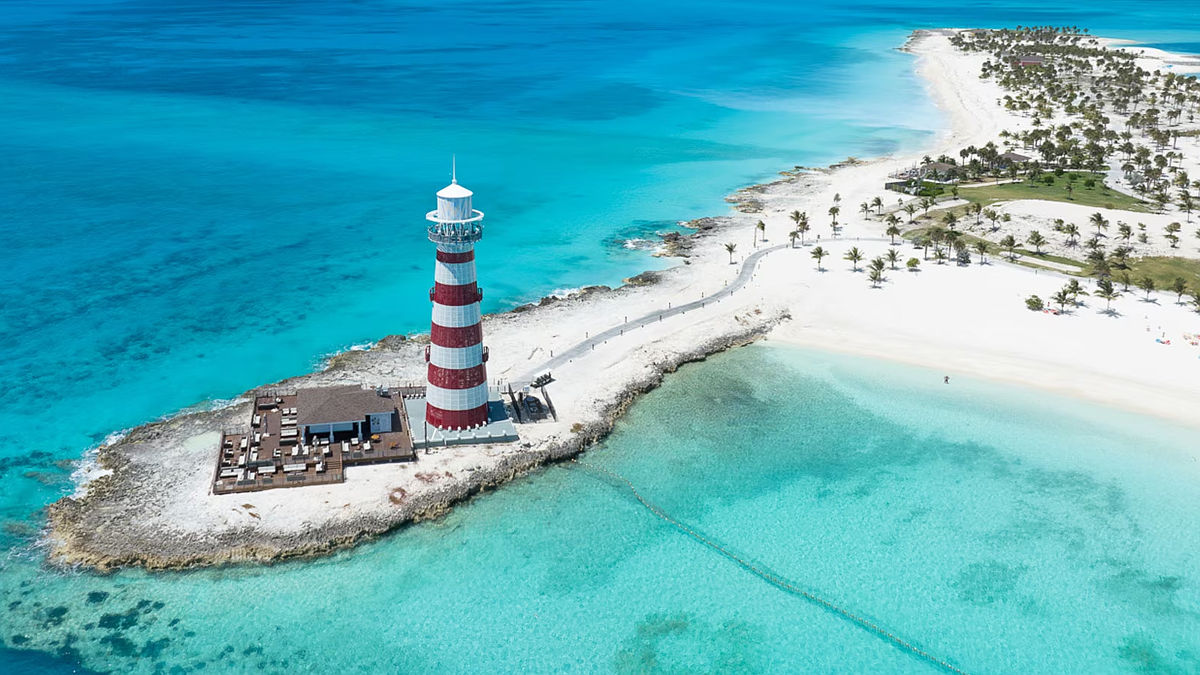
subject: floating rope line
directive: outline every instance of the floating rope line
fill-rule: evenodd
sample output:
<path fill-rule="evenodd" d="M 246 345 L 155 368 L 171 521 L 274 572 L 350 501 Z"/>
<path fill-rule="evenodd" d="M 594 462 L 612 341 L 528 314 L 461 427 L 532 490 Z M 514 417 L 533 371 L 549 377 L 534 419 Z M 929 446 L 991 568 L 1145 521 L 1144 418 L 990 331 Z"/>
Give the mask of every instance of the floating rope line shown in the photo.
<path fill-rule="evenodd" d="M 630 480 L 605 468 L 572 459 L 573 463 L 603 474 L 625 485 L 636 499 L 648 510 L 677 529 L 777 588 L 802 597 L 870 632 L 901 649 L 951 673 L 966 675 L 965 671 L 934 655 L 869 620 L 854 613 L 816 594 L 798 587 L 778 576 L 760 568 L 748 561 L 732 553 L 682 522 L 678 521 L 641 495 Z"/>

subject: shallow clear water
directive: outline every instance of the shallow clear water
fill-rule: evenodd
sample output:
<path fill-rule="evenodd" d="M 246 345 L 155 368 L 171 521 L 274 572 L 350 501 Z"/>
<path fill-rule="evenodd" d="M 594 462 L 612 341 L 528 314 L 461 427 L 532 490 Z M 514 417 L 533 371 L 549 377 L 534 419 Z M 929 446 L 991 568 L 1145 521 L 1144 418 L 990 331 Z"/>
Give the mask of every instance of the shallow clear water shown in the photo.
<path fill-rule="evenodd" d="M 326 354 L 391 333 L 422 330 L 428 318 L 429 252 L 421 221 L 456 152 L 463 182 L 476 190 L 489 223 L 479 262 L 488 310 L 499 310 L 558 289 L 619 280 L 660 262 L 625 244 L 673 226 L 679 220 L 722 212 L 725 193 L 786 167 L 918 147 L 942 123 L 897 47 L 912 28 L 1049 22 L 1086 24 L 1099 33 L 1139 39 L 1161 46 L 1197 44 L 1200 19 L 1189 3 L 1102 2 L 1080 12 L 1028 1 L 963 4 L 933 0 L 905 3 L 657 2 L 652 3 L 282 2 L 243 3 L 67 0 L 50 3 L 0 3 L 0 250 L 5 253 L 0 299 L 0 426 L 38 431 L 36 445 L 0 444 L 0 584 L 7 589 L 43 574 L 38 556 L 25 554 L 41 523 L 40 508 L 71 489 L 70 473 L 84 451 L 112 432 L 306 370 Z M 193 577 L 118 577 L 131 599 L 144 586 L 179 607 Z M 326 564 L 358 564 L 413 540 L 439 551 L 443 529 L 419 529 Z M 33 670 L 29 657 L 1 650 L 16 643 L 0 629 L 0 665 Z M 373 587 L 349 585 L 340 597 L 371 607 Z M 180 638 L 161 659 L 174 665 L 194 657 Z M 64 587 L 55 582 L 35 594 L 47 606 Z M 493 499 L 529 501 L 528 487 L 517 487 Z M 676 645 L 671 625 L 645 629 Z M 107 667 L 92 644 L 88 665 Z M 234 573 L 272 579 L 279 570 Z"/>
<path fill-rule="evenodd" d="M 1200 664 L 1200 541 L 1189 524 L 1200 518 L 1200 466 L 1192 430 L 1022 389 L 957 377 L 946 387 L 937 371 L 809 351 L 757 345 L 686 367 L 637 404 L 609 440 L 584 460 L 623 474 L 657 505 L 741 555 L 882 625 L 970 672 L 1047 672 L 1195 671 Z M 7 630 L 51 651 L 62 646 L 92 669 L 147 672 L 172 666 L 280 670 L 688 672 L 841 671 L 925 672 L 930 666 L 799 597 L 781 592 L 694 542 L 642 508 L 622 485 L 575 466 L 555 466 L 473 501 L 445 517 L 327 559 L 274 566 L 171 574 L 66 575 L 10 561 L 0 581 Z"/>

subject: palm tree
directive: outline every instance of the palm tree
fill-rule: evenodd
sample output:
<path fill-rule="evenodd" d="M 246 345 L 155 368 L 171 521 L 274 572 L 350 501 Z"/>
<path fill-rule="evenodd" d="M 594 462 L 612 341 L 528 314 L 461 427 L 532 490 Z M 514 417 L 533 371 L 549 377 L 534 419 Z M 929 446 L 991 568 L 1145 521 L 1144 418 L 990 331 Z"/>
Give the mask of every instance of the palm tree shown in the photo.
<path fill-rule="evenodd" d="M 1111 312 L 1111 301 L 1122 295 L 1116 291 L 1110 279 L 1105 278 L 1097 281 L 1097 288 L 1095 295 L 1098 297 L 1106 300 L 1106 312 Z"/>
<path fill-rule="evenodd" d="M 758 239 L 764 242 L 766 241 L 765 236 L 765 229 L 766 225 L 764 221 L 759 220 L 756 225 L 756 232 L 759 233 Z"/>
<path fill-rule="evenodd" d="M 1172 284 L 1172 290 L 1177 293 L 1177 304 L 1181 304 L 1182 300 L 1182 296 L 1188 289 L 1187 281 L 1182 277 L 1176 277 Z"/>
<path fill-rule="evenodd" d="M 988 242 L 981 240 L 975 242 L 974 247 L 975 251 L 980 255 L 980 264 L 983 265 L 986 261 L 986 255 L 989 251 L 989 247 Z"/>
<path fill-rule="evenodd" d="M 993 209 L 985 209 L 983 212 L 983 216 L 988 219 L 991 223 L 991 229 L 994 230 L 996 229 L 996 222 L 1000 217 L 1000 213 Z"/>
<path fill-rule="evenodd" d="M 1051 301 L 1059 305 L 1061 311 L 1065 312 L 1065 305 L 1072 301 L 1069 293 L 1065 288 L 1060 290 L 1050 297 Z"/>
<path fill-rule="evenodd" d="M 885 257 L 889 264 L 891 269 L 895 271 L 899 256 L 897 250 L 893 248 L 889 248 L 886 252 Z"/>
<path fill-rule="evenodd" d="M 878 288 L 879 284 L 884 280 L 884 275 L 881 270 L 871 269 L 868 274 L 868 278 L 873 288 Z"/>
<path fill-rule="evenodd" d="M 1101 230 L 1108 228 L 1109 224 L 1108 220 L 1104 218 L 1103 214 L 1099 212 L 1095 212 L 1089 217 L 1089 222 L 1097 228 L 1097 235 L 1100 235 Z"/>
<path fill-rule="evenodd" d="M 908 216 L 908 221 L 910 224 L 913 222 L 915 213 L 918 209 L 916 205 L 910 202 L 903 206 L 903 210 Z"/>
<path fill-rule="evenodd" d="M 729 242 L 724 245 L 725 250 L 729 253 L 729 264 L 734 264 L 733 255 L 737 247 L 736 243 Z"/>
<path fill-rule="evenodd" d="M 861 251 L 857 247 L 853 247 L 845 254 L 844 259 L 852 263 L 852 271 L 857 272 L 858 270 L 858 264 L 864 257 Z"/>
<path fill-rule="evenodd" d="M 1000 245 L 1008 252 L 1010 259 L 1015 259 L 1015 250 L 1017 243 L 1013 235 L 1007 235 L 1000 241 Z"/>
<path fill-rule="evenodd" d="M 821 266 L 821 262 L 822 258 L 826 256 L 827 252 L 820 246 L 815 246 L 812 250 L 810 254 L 812 258 L 817 259 L 817 268 L 819 272 L 823 270 Z"/>
<path fill-rule="evenodd" d="M 1070 279 L 1065 288 L 1071 296 L 1073 304 L 1078 302 L 1078 297 L 1082 295 L 1084 296 L 1089 295 L 1083 288 L 1077 278 Z"/>
<path fill-rule="evenodd" d="M 975 216 L 975 227 L 978 227 L 981 223 L 981 218 L 983 211 L 983 207 L 981 203 L 977 202 L 973 202 L 967 207 L 967 212 Z"/>
<path fill-rule="evenodd" d="M 796 231 L 800 234 L 801 238 L 802 246 L 805 244 L 804 235 L 810 228 L 807 215 L 802 213 L 799 221 L 796 227 Z"/>
<path fill-rule="evenodd" d="M 957 225 L 958 219 L 957 215 L 951 211 L 947 211 L 943 217 L 943 221 L 947 226 L 950 230 L 954 230 L 955 226 Z"/>
<path fill-rule="evenodd" d="M 1138 280 L 1137 284 L 1139 288 L 1145 292 L 1145 299 L 1149 301 L 1151 292 L 1155 290 L 1156 286 L 1154 279 L 1147 275 Z"/>
<path fill-rule="evenodd" d="M 881 197 L 877 196 L 872 199 L 871 205 L 876 208 L 878 215 L 881 215 L 882 205 L 883 207 L 883 201 Z"/>
<path fill-rule="evenodd" d="M 891 239 L 891 245 L 896 245 L 895 237 L 900 235 L 901 231 L 898 226 L 900 219 L 894 214 L 890 213 L 887 217 L 886 220 L 888 227 L 885 232 Z"/>
<path fill-rule="evenodd" d="M 795 247 L 795 242 L 799 235 L 799 233 L 795 230 L 791 230 L 788 234 L 791 249 Z"/>
<path fill-rule="evenodd" d="M 796 231 L 800 234 L 802 245 L 804 244 L 804 235 L 809 229 L 808 218 L 807 213 L 795 209 L 789 216 L 792 219 L 796 226 Z"/>
<path fill-rule="evenodd" d="M 832 218 L 833 225 L 836 227 L 837 223 L 837 218 L 840 212 L 840 207 L 836 205 L 829 207 L 828 213 Z"/>
<path fill-rule="evenodd" d="M 1030 245 L 1034 245 L 1036 254 L 1041 255 L 1040 247 L 1046 243 L 1045 238 L 1036 229 L 1028 235 L 1027 241 Z"/>
<path fill-rule="evenodd" d="M 860 211 L 865 217 L 870 215 L 872 208 L 869 203 L 864 201 L 860 205 Z"/>
<path fill-rule="evenodd" d="M 1076 246 L 1076 241 L 1079 236 L 1079 231 L 1077 225 L 1070 223 L 1062 227 L 1062 232 L 1068 236 L 1067 245 L 1071 247 Z"/>
<path fill-rule="evenodd" d="M 934 254 L 934 258 L 937 264 L 942 265 L 948 257 L 946 253 L 942 248 L 938 247 L 939 248 L 935 248 Z"/>
<path fill-rule="evenodd" d="M 1126 223 L 1122 222 L 1118 222 L 1118 235 L 1128 243 L 1133 233 L 1132 227 Z"/>

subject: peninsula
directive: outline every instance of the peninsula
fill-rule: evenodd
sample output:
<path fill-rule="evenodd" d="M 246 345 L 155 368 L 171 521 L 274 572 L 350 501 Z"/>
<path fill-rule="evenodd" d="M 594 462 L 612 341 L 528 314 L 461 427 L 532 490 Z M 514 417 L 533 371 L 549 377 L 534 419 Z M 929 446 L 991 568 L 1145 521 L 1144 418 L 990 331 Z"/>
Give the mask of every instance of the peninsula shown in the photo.
<path fill-rule="evenodd" d="M 519 390 L 548 373 L 556 418 L 516 424 L 517 442 L 424 446 L 408 461 L 357 467 L 340 481 L 251 492 L 214 492 L 213 473 L 224 430 L 244 426 L 265 391 L 304 391 L 320 387 L 393 385 L 426 381 L 428 335 L 386 337 L 368 350 L 342 353 L 323 370 L 246 393 L 228 407 L 182 415 L 136 428 L 103 447 L 77 492 L 50 507 L 47 540 L 52 560 L 104 569 L 127 565 L 167 568 L 272 560 L 330 552 L 415 520 L 436 517 L 456 502 L 545 464 L 575 455 L 607 434 L 629 404 L 680 365 L 750 341 L 764 339 L 937 366 L 946 371 L 1014 381 L 1194 425 L 1200 389 L 1200 228 L 1190 218 L 1200 152 L 1200 126 L 1194 119 L 1200 88 L 1186 73 L 1200 66 L 1173 55 L 1067 30 L 1031 28 L 1012 31 L 920 30 L 904 45 L 946 119 L 946 130 L 919 155 L 846 161 L 829 169 L 785 171 L 777 181 L 744 189 L 731 196 L 733 213 L 689 223 L 695 233 L 670 243 L 665 253 L 681 259 L 674 268 L 641 276 L 618 289 L 592 288 L 483 318 L 488 380 Z"/>

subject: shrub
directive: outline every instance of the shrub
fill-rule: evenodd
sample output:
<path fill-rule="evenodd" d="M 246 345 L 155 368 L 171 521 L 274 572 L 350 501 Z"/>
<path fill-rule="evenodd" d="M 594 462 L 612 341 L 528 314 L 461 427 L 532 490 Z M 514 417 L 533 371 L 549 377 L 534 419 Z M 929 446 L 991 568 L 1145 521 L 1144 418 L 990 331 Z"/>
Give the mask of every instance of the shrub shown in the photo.
<path fill-rule="evenodd" d="M 1042 181 L 1045 185 L 1050 186 L 1054 184 L 1055 180 L 1054 175 L 1048 174 L 1042 178 Z"/>
<path fill-rule="evenodd" d="M 1025 300 L 1027 308 L 1033 311 L 1040 311 L 1044 309 L 1044 302 L 1038 295 L 1033 295 Z"/>
<path fill-rule="evenodd" d="M 1085 188 L 1090 189 L 1094 188 L 1096 184 L 1096 180 L 1093 178 L 1088 178 L 1083 181 Z"/>

